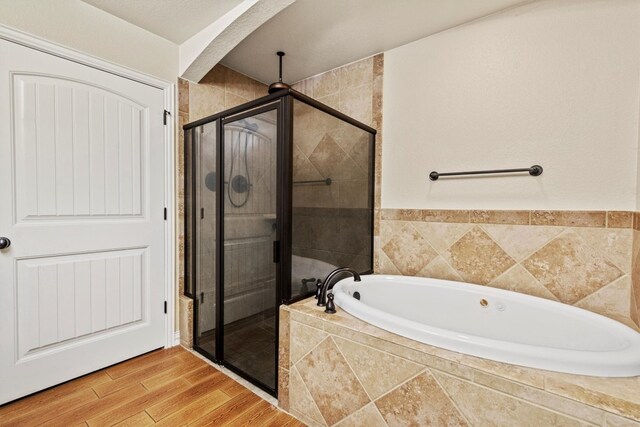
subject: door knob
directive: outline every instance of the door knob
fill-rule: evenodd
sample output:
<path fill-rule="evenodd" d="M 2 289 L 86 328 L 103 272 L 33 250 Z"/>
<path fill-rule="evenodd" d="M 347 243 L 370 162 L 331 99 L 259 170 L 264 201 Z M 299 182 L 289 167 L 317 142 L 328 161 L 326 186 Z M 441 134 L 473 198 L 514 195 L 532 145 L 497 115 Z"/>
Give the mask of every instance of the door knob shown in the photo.
<path fill-rule="evenodd" d="M 10 246 L 11 245 L 11 241 L 8 238 L 4 237 L 0 237 L 0 249 L 4 249 Z"/>

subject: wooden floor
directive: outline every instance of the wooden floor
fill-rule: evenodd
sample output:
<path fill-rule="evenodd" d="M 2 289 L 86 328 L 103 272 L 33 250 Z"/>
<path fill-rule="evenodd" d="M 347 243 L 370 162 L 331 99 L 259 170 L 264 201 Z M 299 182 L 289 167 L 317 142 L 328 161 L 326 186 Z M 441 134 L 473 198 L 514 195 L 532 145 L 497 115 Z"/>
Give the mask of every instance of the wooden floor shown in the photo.
<path fill-rule="evenodd" d="M 166 350 L 158 350 L 99 371 L 0 407 L 0 426 L 72 426 L 79 425 L 100 426 L 140 426 L 155 425 L 178 426 L 190 425 L 199 426 L 304 426 L 300 422 L 271 405 L 232 379 L 181 347 L 176 347 Z"/>

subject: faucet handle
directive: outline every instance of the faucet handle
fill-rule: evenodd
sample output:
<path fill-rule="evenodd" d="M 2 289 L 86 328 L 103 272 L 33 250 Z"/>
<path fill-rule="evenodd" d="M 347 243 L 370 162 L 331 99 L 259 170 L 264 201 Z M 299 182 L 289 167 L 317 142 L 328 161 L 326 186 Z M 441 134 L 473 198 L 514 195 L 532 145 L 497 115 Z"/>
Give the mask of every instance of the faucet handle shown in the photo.
<path fill-rule="evenodd" d="M 333 293 L 329 293 L 327 296 L 328 301 L 326 305 L 325 312 L 326 313 L 331 314 L 335 314 L 336 312 Z"/>
<path fill-rule="evenodd" d="M 319 278 L 316 283 L 316 290 L 315 299 L 319 299 L 321 293 L 322 285 L 323 284 L 321 280 Z"/>

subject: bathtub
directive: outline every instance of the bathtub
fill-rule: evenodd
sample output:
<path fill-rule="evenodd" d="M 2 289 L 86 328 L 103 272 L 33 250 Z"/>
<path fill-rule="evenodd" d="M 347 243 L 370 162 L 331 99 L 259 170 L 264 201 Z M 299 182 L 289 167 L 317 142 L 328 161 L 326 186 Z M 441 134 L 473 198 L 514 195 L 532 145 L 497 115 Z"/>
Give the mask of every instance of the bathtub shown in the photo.
<path fill-rule="evenodd" d="M 333 290 L 337 306 L 359 319 L 396 334 L 427 344 L 462 353 L 506 363 L 553 371 L 593 376 L 616 377 L 640 376 L 640 334 L 627 326 L 603 316 L 565 304 L 505 290 L 451 281 L 400 276 L 366 275 L 359 283 L 350 278 L 338 282 Z"/>

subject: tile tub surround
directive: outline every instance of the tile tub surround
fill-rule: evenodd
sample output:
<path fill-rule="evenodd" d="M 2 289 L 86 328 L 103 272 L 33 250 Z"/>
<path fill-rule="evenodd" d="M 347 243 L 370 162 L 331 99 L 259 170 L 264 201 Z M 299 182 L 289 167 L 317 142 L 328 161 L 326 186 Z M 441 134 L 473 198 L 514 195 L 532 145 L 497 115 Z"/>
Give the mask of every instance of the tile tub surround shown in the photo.
<path fill-rule="evenodd" d="M 640 378 L 600 378 L 556 373 L 495 362 L 434 347 L 395 335 L 359 320 L 340 309 L 333 315 L 327 315 L 310 299 L 288 306 L 282 306 L 280 328 L 279 405 L 310 426 L 465 425 L 640 426 Z"/>
<path fill-rule="evenodd" d="M 634 212 L 606 211 L 581 212 L 565 211 L 488 211 L 385 209 L 382 213 L 380 232 L 376 244 L 378 262 L 375 269 L 377 273 L 427 277 L 473 283 L 506 289 L 558 301 L 599 313 L 638 329 L 640 325 L 637 300 L 640 295 L 640 232 L 634 229 L 640 222 Z"/>

